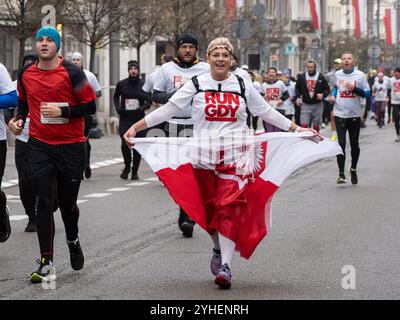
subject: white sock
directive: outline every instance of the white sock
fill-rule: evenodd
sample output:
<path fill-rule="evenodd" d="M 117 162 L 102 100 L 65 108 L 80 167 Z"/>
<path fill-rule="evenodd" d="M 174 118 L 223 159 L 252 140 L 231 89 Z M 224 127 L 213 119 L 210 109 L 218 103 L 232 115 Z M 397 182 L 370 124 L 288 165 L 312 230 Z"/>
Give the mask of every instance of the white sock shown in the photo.
<path fill-rule="evenodd" d="M 214 244 L 214 249 L 219 250 L 220 250 L 220 246 L 218 232 L 214 232 L 211 236 L 210 234 L 212 240 Z"/>
<path fill-rule="evenodd" d="M 224 265 L 226 263 L 230 266 L 233 255 L 235 250 L 236 244 L 231 240 L 225 237 L 218 233 L 219 235 L 219 240 L 221 251 L 222 261 L 222 265 Z"/>
<path fill-rule="evenodd" d="M 337 132 L 336 131 L 332 131 L 332 135 L 335 136 L 337 136 Z"/>

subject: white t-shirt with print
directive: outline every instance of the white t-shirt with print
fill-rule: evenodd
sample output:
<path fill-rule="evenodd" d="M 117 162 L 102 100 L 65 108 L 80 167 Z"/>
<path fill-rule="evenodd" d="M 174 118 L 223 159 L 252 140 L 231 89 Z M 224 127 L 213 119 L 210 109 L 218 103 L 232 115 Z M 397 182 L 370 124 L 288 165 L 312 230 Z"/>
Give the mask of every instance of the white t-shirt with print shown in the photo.
<path fill-rule="evenodd" d="M 385 99 L 387 96 L 387 92 L 389 88 L 389 83 L 383 80 L 381 84 L 379 81 L 374 82 L 372 89 L 372 90 L 375 94 L 375 101 L 385 101 Z"/>
<path fill-rule="evenodd" d="M 4 95 L 9 93 L 15 90 L 15 86 L 12 81 L 8 72 L 4 65 L 0 63 L 0 95 Z M 0 109 L 0 140 L 5 140 L 7 139 L 6 132 L 6 125 L 5 123 L 3 109 Z"/>
<path fill-rule="evenodd" d="M 365 91 L 369 91 L 370 89 L 366 76 L 363 72 L 355 69 L 352 73 L 348 74 L 344 73 L 343 70 L 336 72 L 336 86 L 338 91 L 336 98 L 336 102 L 334 106 L 334 115 L 338 117 L 345 118 L 361 117 L 361 97 L 352 92 L 346 90 L 345 85 L 346 83 L 350 83 L 360 89 Z"/>
<path fill-rule="evenodd" d="M 154 90 L 169 93 L 175 92 L 194 77 L 210 71 L 210 67 L 208 63 L 200 62 L 196 64 L 189 68 L 183 68 L 178 65 L 174 62 L 168 62 L 161 66 L 157 74 L 154 85 Z M 181 124 L 193 124 L 193 119 L 171 119 L 168 123 Z M 184 110 L 175 116 L 177 118 L 190 118 L 190 110 Z"/>
<path fill-rule="evenodd" d="M 389 84 L 389 89 L 391 89 L 391 103 L 396 105 L 400 104 L 400 79 L 397 79 L 394 77 L 390 79 Z"/>
<path fill-rule="evenodd" d="M 308 72 L 306 72 L 305 75 L 307 87 L 310 96 L 312 99 L 315 93 L 315 90 L 317 82 L 319 75 L 318 71 L 314 76 L 310 76 Z"/>
<path fill-rule="evenodd" d="M 251 82 L 244 80 L 245 88 L 245 94 L 247 102 L 240 96 L 240 85 L 236 76 L 231 74 L 229 78 L 223 81 L 218 82 L 212 79 L 209 72 L 198 77 L 199 85 L 200 89 L 204 91 L 210 90 L 221 91 L 214 94 L 210 92 L 200 92 L 196 94 L 196 89 L 192 81 L 184 85 L 169 101 L 186 112 L 190 113 L 194 122 L 194 136 L 210 135 L 215 136 L 224 135 L 237 130 L 248 129 L 246 122 L 247 118 L 246 106 L 254 116 L 259 116 L 267 112 L 271 107 L 254 87 Z M 287 119 L 282 117 L 282 127 L 287 126 Z"/>
<path fill-rule="evenodd" d="M 263 83 L 262 87 L 264 95 L 264 99 L 275 109 L 277 109 L 278 108 L 277 103 L 279 99 L 281 99 L 283 93 L 287 91 L 286 85 L 280 80 L 278 80 L 278 81 L 272 84 L 265 82 Z"/>

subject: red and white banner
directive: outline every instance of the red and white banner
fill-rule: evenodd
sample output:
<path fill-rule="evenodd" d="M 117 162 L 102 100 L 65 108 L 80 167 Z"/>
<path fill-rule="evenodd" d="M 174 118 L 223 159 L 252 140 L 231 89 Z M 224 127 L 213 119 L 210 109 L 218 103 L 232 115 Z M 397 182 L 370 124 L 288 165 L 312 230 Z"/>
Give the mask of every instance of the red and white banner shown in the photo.
<path fill-rule="evenodd" d="M 281 132 L 277 133 L 269 133 L 256 136 L 234 136 L 194 138 L 134 138 L 135 147 L 166 187 L 174 200 L 182 209 L 208 233 L 212 233 L 216 230 L 236 243 L 236 249 L 247 260 L 271 228 L 271 203 L 274 195 L 286 179 L 296 170 L 315 161 L 342 153 L 341 146 L 327 138 L 318 144 L 309 140 L 310 133 L 299 134 Z"/>
<path fill-rule="evenodd" d="M 314 30 L 319 30 L 321 26 L 321 5 L 320 0 L 309 0 L 311 16 Z"/>
<path fill-rule="evenodd" d="M 385 12 L 384 22 L 386 33 L 386 41 L 388 46 L 392 45 L 396 45 L 398 41 L 397 36 L 397 19 L 396 21 L 397 14 L 395 9 L 386 9 Z"/>
<path fill-rule="evenodd" d="M 232 21 L 236 19 L 237 9 L 237 4 L 236 0 L 225 0 L 226 14 L 226 18 L 230 21 Z"/>
<path fill-rule="evenodd" d="M 352 0 L 352 4 L 354 12 L 354 34 L 356 38 L 360 39 L 361 37 L 365 37 L 367 34 L 367 11 L 366 0 Z"/>

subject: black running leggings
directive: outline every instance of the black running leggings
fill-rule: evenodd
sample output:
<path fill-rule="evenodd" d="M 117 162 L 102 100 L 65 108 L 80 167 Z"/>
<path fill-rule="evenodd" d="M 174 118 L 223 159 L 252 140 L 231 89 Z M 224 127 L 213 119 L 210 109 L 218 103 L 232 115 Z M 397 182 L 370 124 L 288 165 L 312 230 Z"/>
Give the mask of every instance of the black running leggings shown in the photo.
<path fill-rule="evenodd" d="M 50 174 L 36 178 L 31 181 L 36 195 L 38 195 L 37 210 L 37 225 L 41 256 L 53 260 L 53 247 L 55 231 L 55 227 L 53 211 L 56 201 L 58 202 L 65 228 L 67 241 L 72 241 L 76 240 L 78 236 L 79 207 L 76 205 L 81 179 L 73 179 L 59 173 L 57 174 Z"/>
<path fill-rule="evenodd" d="M 395 123 L 395 128 L 397 136 L 398 135 L 400 135 L 400 104 L 392 104 L 393 110 L 393 119 Z"/>
<path fill-rule="evenodd" d="M 1 185 L 5 167 L 6 163 L 7 142 L 7 140 L 1 140 L 0 143 L 0 218 L 1 218 L 5 215 L 6 205 L 6 198 L 5 194 L 1 191 Z"/>
<path fill-rule="evenodd" d="M 352 168 L 357 168 L 357 165 L 360 153 L 359 141 L 359 137 L 361 124 L 361 117 L 351 118 L 342 118 L 335 116 L 334 118 L 337 131 L 339 145 L 340 145 L 343 151 L 343 155 L 338 155 L 337 159 L 339 170 L 339 174 L 344 174 L 345 168 L 345 163 L 346 155 L 345 151 L 346 147 L 346 136 L 347 130 L 349 133 L 349 137 L 351 149 L 351 163 Z"/>

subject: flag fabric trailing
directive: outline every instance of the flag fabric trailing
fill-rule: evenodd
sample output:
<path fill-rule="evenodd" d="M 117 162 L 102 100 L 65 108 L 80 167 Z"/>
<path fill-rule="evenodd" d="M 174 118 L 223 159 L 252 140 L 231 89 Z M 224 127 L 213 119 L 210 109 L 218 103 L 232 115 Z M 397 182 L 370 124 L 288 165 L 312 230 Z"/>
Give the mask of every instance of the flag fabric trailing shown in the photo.
<path fill-rule="evenodd" d="M 313 162 L 342 153 L 340 146 L 327 138 L 318 143 L 309 140 L 311 133 L 291 133 L 281 132 L 250 136 L 235 134 L 220 137 L 168 138 L 134 138 L 134 147 L 142 156 L 166 187 L 176 203 L 195 221 L 205 230 L 211 234 L 216 230 L 226 237 L 234 241 L 241 256 L 248 259 L 271 228 L 271 201 L 282 184 L 294 171 Z"/>

